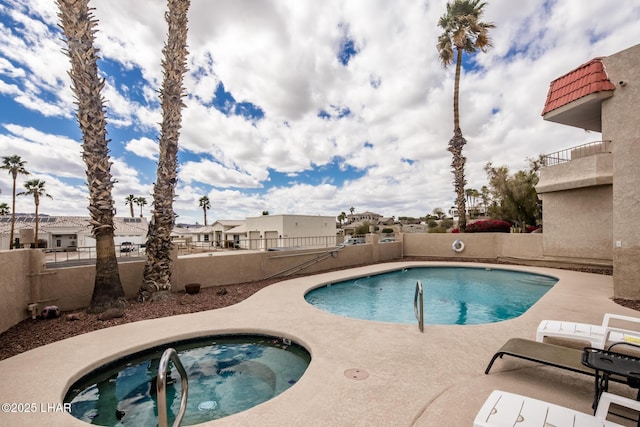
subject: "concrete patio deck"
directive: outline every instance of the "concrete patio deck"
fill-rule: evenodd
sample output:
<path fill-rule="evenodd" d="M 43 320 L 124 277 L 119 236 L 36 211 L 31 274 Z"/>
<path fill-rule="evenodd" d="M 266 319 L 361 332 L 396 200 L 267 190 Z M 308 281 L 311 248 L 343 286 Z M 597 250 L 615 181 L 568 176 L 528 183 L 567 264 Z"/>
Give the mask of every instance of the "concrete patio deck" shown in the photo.
<path fill-rule="evenodd" d="M 338 271 L 287 280 L 268 287 L 239 304 L 222 309 L 127 324 L 78 336 L 33 350 L 0 362 L 0 403 L 34 403 L 38 406 L 61 403 L 67 389 L 76 379 L 109 361 L 147 347 L 207 334 L 252 333 L 269 334 L 289 338 L 304 346 L 311 352 L 312 360 L 307 371 L 295 386 L 271 400 L 247 411 L 201 425 L 206 426 L 471 426 L 475 415 L 492 389 L 500 389 L 527 395 L 590 413 L 594 387 L 593 378 L 508 357 L 497 360 L 490 374 L 485 376 L 484 371 L 493 354 L 511 337 L 535 339 L 535 330 L 540 320 L 552 318 L 599 324 L 605 311 L 637 316 L 638 312 L 618 305 L 612 301 L 613 277 L 555 269 L 467 263 L 396 262 Z M 560 280 L 541 300 L 519 318 L 492 324 L 465 326 L 426 325 L 422 334 L 416 325 L 389 324 L 344 318 L 320 311 L 304 302 L 304 293 L 320 284 L 406 267 L 437 265 L 476 266 L 531 271 L 556 277 Z M 67 413 L 55 411 L 30 413 L 0 413 L 0 426 L 88 426 Z M 345 371 L 353 368 L 364 370 L 370 375 L 364 380 L 347 378 Z M 635 391 L 624 385 L 612 384 L 610 391 L 635 398 Z M 614 421 L 628 426 L 632 423 L 613 417 Z"/>

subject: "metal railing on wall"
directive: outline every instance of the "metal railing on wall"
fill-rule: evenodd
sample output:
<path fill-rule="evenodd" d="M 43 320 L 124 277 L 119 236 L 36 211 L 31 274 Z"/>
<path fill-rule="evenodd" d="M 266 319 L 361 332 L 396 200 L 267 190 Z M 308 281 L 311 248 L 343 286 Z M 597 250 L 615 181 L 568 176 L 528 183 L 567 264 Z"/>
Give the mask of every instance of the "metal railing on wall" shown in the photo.
<path fill-rule="evenodd" d="M 296 237 L 244 239 L 229 240 L 218 242 L 202 242 L 179 241 L 174 243 L 179 256 L 203 253 L 219 252 L 242 250 L 277 251 L 301 249 L 324 248 L 337 247 L 337 236 L 311 236 L 309 237 Z M 50 266 L 69 264 L 77 265 L 95 263 L 96 250 L 94 246 L 81 247 L 61 248 L 46 250 L 45 263 Z M 146 254 L 144 245 L 135 244 L 116 245 L 116 256 L 120 262 L 144 258 Z"/>
<path fill-rule="evenodd" d="M 611 153 L 611 140 L 605 140 L 603 141 L 595 141 L 548 154 L 542 156 L 542 160 L 543 166 L 552 166 L 568 162 L 575 159 L 603 153 Z"/>

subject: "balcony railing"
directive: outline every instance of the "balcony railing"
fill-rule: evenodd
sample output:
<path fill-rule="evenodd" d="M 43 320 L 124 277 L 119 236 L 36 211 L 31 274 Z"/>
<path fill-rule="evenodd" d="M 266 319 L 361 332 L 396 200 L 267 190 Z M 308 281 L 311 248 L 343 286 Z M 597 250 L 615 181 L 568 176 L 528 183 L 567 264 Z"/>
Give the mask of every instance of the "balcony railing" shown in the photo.
<path fill-rule="evenodd" d="M 611 153 L 611 140 L 606 140 L 604 141 L 598 141 L 592 142 L 566 149 L 542 156 L 542 162 L 543 166 L 552 166 L 571 161 L 576 159 L 603 153 Z"/>

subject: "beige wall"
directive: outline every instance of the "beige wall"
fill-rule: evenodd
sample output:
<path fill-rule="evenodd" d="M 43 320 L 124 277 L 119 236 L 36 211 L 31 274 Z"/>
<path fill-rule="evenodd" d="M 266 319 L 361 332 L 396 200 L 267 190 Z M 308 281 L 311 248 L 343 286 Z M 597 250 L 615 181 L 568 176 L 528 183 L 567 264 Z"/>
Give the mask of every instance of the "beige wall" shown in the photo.
<path fill-rule="evenodd" d="M 328 252 L 317 249 L 290 251 L 239 251 L 192 255 L 179 257 L 175 263 L 172 278 L 175 292 L 183 291 L 187 283 L 200 283 L 203 287 L 221 286 L 259 280 L 287 271 L 306 262 L 310 264 L 302 273 L 314 273 L 333 269 L 400 259 L 405 256 L 470 259 L 484 259 L 488 261 L 496 261 L 502 258 L 514 258 L 523 260 L 540 260 L 543 256 L 543 234 L 519 234 L 487 233 L 467 234 L 410 233 L 396 235 L 397 242 L 377 243 L 378 235 L 367 235 L 367 244 L 353 245 L 342 248 L 335 248 L 335 253 L 317 262 L 314 260 Z M 4 266 L 0 279 L 0 291 L 4 296 L 4 309 L 0 314 L 0 333 L 29 316 L 27 304 L 34 301 L 40 301 L 39 308 L 47 304 L 57 304 L 63 312 L 88 306 L 93 289 L 95 270 L 94 265 L 46 269 L 42 250 L 26 250 L 0 251 L 0 265 Z M 136 297 L 142 278 L 144 261 L 123 262 L 121 258 L 119 268 L 121 281 L 127 298 Z M 465 250 L 461 253 L 454 252 L 451 247 L 455 239 L 461 239 L 465 244 Z"/>
<path fill-rule="evenodd" d="M 402 246 L 401 242 L 380 244 L 376 242 L 336 249 L 336 256 L 329 256 L 319 262 L 311 262 L 327 251 L 317 249 L 293 251 L 268 251 L 250 252 L 246 251 L 220 252 L 211 255 L 203 254 L 179 257 L 175 263 L 172 278 L 175 292 L 182 291 L 187 283 L 200 283 L 203 287 L 219 286 L 261 280 L 310 261 L 310 266 L 304 269 L 304 274 L 333 269 L 402 258 Z M 27 304 L 38 301 L 40 311 L 45 305 L 54 304 L 64 311 L 74 310 L 88 306 L 93 290 L 95 274 L 95 265 L 89 265 L 64 268 L 45 268 L 44 252 L 37 250 L 24 249 L 11 251 L 0 251 L 0 264 L 3 268 L 0 278 L 0 290 L 3 296 L 3 310 L 0 314 L 0 333 L 28 317 Z M 119 269 L 121 282 L 127 298 L 136 298 L 143 277 L 144 261 L 123 262 L 120 258 Z"/>
<path fill-rule="evenodd" d="M 336 236 L 336 221 L 335 217 L 325 216 L 297 215 L 263 215 L 258 217 L 251 217 L 246 219 L 246 227 L 247 231 L 257 230 L 262 234 L 266 231 L 277 231 L 282 238 L 289 237 L 326 236 Z"/>
<path fill-rule="evenodd" d="M 542 259 L 543 241 L 543 235 L 539 233 L 518 234 L 498 233 L 474 233 L 462 234 L 440 233 L 408 233 L 403 235 L 404 245 L 404 256 L 457 258 L 464 259 L 468 258 L 494 260 L 502 258 Z M 457 253 L 451 248 L 456 239 L 460 239 L 465 245 L 464 251 Z"/>
<path fill-rule="evenodd" d="M 31 295 L 30 281 L 31 267 L 31 256 L 34 251 L 27 249 L 7 251 L 0 252 L 0 263 L 1 267 L 0 278 L 0 292 L 2 295 L 2 309 L 0 317 L 0 332 L 4 331 L 10 327 L 26 318 L 27 315 L 25 303 Z"/>
<path fill-rule="evenodd" d="M 594 187 L 580 188 L 569 191 L 562 191 L 546 193 L 540 195 L 543 205 L 543 217 L 544 231 L 543 236 L 545 256 L 566 257 L 576 257 L 608 260 L 612 259 L 612 246 L 611 242 L 612 230 L 612 185 Z"/>
<path fill-rule="evenodd" d="M 638 222 L 640 207 L 640 174 L 637 170 L 640 166 L 640 126 L 638 120 L 640 116 L 640 44 L 603 59 L 609 79 L 616 85 L 613 97 L 602 103 L 602 118 L 603 138 L 613 140 L 613 172 L 614 176 L 613 195 L 613 228 L 612 232 L 614 275 L 614 296 L 632 299 L 640 299 L 640 229 Z"/>

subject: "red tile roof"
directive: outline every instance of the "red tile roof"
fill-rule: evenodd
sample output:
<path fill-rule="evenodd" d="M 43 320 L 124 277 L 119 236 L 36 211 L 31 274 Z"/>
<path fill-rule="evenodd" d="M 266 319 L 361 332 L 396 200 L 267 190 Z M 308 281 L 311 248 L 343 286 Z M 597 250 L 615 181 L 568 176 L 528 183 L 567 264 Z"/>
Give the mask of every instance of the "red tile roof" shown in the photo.
<path fill-rule="evenodd" d="M 615 86 L 609 80 L 603 64 L 601 58 L 595 58 L 561 77 L 551 82 L 542 115 L 590 94 L 602 91 L 614 90 Z"/>

